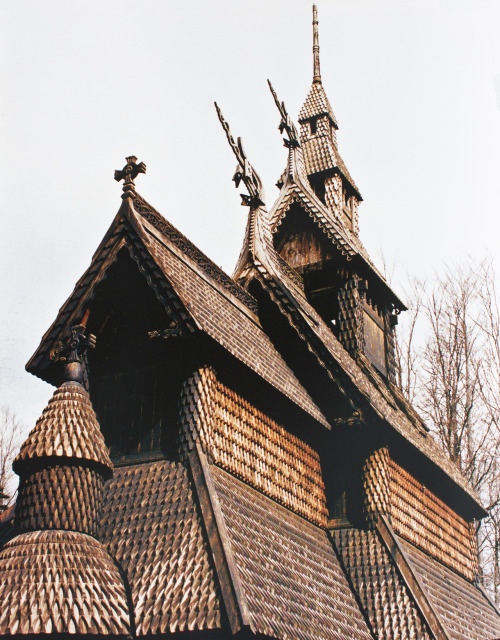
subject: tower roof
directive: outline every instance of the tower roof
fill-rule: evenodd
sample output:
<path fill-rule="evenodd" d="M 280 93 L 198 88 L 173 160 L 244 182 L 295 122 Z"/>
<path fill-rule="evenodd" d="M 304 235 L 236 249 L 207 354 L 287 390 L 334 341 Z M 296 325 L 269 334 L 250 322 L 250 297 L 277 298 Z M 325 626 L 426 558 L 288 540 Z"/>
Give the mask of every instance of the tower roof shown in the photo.
<path fill-rule="evenodd" d="M 331 120 L 334 127 L 338 130 L 338 124 L 327 96 L 321 82 L 314 81 L 306 99 L 299 113 L 299 122 L 303 122 L 310 119 L 324 115 L 328 115 Z"/>
<path fill-rule="evenodd" d="M 112 467 L 107 448 L 94 411 L 87 392 L 78 382 L 64 382 L 55 392 L 21 449 L 14 462 L 14 467 L 16 471 L 24 464 L 36 459 L 52 457 L 75 458 L 84 461 L 97 463 L 111 471 Z"/>
<path fill-rule="evenodd" d="M 338 130 L 338 125 L 331 106 L 324 90 L 322 83 L 320 69 L 318 27 L 317 10 L 316 5 L 313 5 L 313 55 L 314 67 L 313 82 L 311 88 L 304 104 L 299 114 L 299 123 L 323 115 L 328 115 L 334 127 Z"/>

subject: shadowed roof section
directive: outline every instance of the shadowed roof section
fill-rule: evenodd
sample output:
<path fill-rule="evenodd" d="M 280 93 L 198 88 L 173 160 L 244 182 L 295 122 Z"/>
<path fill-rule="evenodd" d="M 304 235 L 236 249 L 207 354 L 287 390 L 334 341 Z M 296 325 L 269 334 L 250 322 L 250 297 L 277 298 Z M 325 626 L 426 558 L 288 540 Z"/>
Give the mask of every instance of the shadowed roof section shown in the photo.
<path fill-rule="evenodd" d="M 301 638 L 332 640 L 368 640 L 372 638 L 341 568 L 326 532 L 312 524 L 215 466 L 209 466 L 234 557 L 244 593 L 254 633 L 282 639 Z"/>
<path fill-rule="evenodd" d="M 186 468 L 180 463 L 162 461 L 130 466 L 115 469 L 114 477 L 106 486 L 100 530 L 100 538 L 110 553 L 123 567 L 130 585 L 137 635 L 141 635 L 221 628 L 221 608 L 219 595 L 209 557 Z"/>
<path fill-rule="evenodd" d="M 242 288 L 210 260 L 138 194 L 134 194 L 133 206 L 130 199 L 125 200 L 112 225 L 95 254 L 89 268 L 77 284 L 73 292 L 61 309 L 55 321 L 43 338 L 40 345 L 28 363 L 26 369 L 51 383 L 49 354 L 52 347 L 81 311 L 81 300 L 90 296 L 92 288 L 102 279 L 106 261 L 112 260 L 112 254 L 120 242 L 122 246 L 136 243 L 139 253 L 153 259 L 167 283 L 171 286 L 196 326 L 211 337 L 229 352 L 324 426 L 330 427 L 326 419 L 285 362 L 261 327 L 256 312 L 256 301 Z"/>

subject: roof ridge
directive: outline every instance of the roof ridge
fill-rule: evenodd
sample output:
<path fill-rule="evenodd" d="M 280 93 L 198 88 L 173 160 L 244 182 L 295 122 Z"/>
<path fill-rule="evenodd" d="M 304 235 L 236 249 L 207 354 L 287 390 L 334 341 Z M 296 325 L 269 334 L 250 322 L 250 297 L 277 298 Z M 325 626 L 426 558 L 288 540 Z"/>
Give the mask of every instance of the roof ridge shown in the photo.
<path fill-rule="evenodd" d="M 139 194 L 135 191 L 133 202 L 134 209 L 144 218 L 149 222 L 163 235 L 171 241 L 200 266 L 207 275 L 214 279 L 236 297 L 241 302 L 247 306 L 252 312 L 257 313 L 257 302 L 253 296 L 240 285 L 219 266 L 217 265 L 193 243 Z"/>

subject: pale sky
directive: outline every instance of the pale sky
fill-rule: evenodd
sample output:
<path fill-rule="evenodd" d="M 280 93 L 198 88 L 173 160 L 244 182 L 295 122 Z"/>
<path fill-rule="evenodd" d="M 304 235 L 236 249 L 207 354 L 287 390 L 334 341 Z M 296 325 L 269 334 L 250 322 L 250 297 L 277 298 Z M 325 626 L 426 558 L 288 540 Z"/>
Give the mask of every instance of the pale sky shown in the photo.
<path fill-rule="evenodd" d="M 269 209 L 278 193 L 274 184 L 284 168 L 286 156 L 278 129 L 279 117 L 266 83 L 268 77 L 295 120 L 312 82 L 311 2 L 307 0 L 171 0 L 85 2 L 2 0 L 0 4 L 0 61 L 1 211 L 0 401 L 10 406 L 31 429 L 53 391 L 51 387 L 23 371 L 25 364 L 85 269 L 120 205 L 121 186 L 113 180 L 113 170 L 123 168 L 125 156 L 134 154 L 147 164 L 147 175 L 137 177 L 137 189 L 148 201 L 230 274 L 241 246 L 247 216 L 231 180 L 236 165 L 212 105 L 217 100 L 235 136 L 242 136 L 247 155 L 264 182 Z M 401 287 L 408 275 L 423 277 L 442 268 L 443 261 L 458 263 L 467 256 L 493 255 L 500 273 L 498 249 L 500 226 L 500 3 L 496 0 L 318 0 L 322 80 L 338 121 L 340 151 L 364 198 L 360 211 L 361 236 L 375 262 L 395 263 L 394 288 Z"/>

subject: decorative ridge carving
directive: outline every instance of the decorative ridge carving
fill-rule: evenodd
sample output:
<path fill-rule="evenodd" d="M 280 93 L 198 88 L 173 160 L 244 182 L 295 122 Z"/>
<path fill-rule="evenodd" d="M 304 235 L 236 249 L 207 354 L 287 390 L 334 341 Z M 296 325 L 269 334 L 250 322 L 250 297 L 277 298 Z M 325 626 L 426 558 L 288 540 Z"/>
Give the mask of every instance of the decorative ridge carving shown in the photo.
<path fill-rule="evenodd" d="M 233 180 L 237 189 L 241 181 L 243 181 L 250 195 L 240 194 L 242 198 L 242 205 L 247 206 L 256 207 L 263 206 L 265 201 L 264 191 L 261 180 L 257 173 L 248 160 L 243 148 L 241 137 L 237 137 L 237 142 L 235 142 L 230 130 L 229 126 L 216 102 L 214 102 L 219 119 L 226 134 L 228 142 L 236 157 L 238 164 Z"/>
<path fill-rule="evenodd" d="M 281 134 L 286 130 L 289 140 L 284 139 L 284 146 L 288 147 L 296 147 L 300 146 L 299 137 L 295 126 L 286 109 L 284 101 L 280 102 L 270 80 L 267 80 L 269 87 L 281 116 L 281 121 L 278 128 Z"/>
<path fill-rule="evenodd" d="M 133 203 L 135 210 L 159 231 L 163 235 L 174 244 L 199 266 L 206 274 L 220 284 L 253 312 L 256 314 L 258 310 L 257 301 L 217 266 L 157 211 L 138 194 L 135 192 Z"/>

